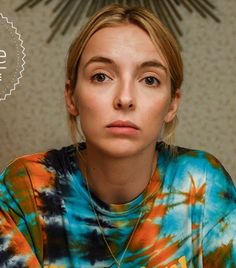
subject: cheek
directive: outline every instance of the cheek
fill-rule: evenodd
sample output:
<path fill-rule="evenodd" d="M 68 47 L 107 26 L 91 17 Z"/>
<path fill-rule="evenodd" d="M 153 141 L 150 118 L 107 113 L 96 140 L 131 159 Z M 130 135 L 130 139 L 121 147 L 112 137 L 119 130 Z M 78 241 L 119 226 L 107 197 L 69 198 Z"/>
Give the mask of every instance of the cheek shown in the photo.
<path fill-rule="evenodd" d="M 151 107 L 149 107 L 149 109 L 146 114 L 149 116 L 146 116 L 146 122 L 144 121 L 148 130 L 147 136 L 152 140 L 156 141 L 161 134 L 162 129 L 164 125 L 165 121 L 166 114 L 168 113 L 169 103 L 170 102 L 158 102 L 158 101 Z"/>
<path fill-rule="evenodd" d="M 97 89 L 85 82 L 82 82 L 76 89 L 79 102 L 79 106 L 81 110 L 86 110 L 92 112 L 92 111 L 101 110 L 102 108 L 107 106 L 107 102 L 109 101 L 109 95 L 104 93 L 106 92 L 100 89 Z"/>
<path fill-rule="evenodd" d="M 80 87 L 77 87 L 76 92 L 77 90 L 77 94 L 78 106 L 80 112 L 80 116 L 85 115 L 85 114 L 94 110 L 94 107 L 96 107 L 96 98 L 90 93 L 89 95 L 89 88 L 87 89 L 82 86 L 84 85 L 80 85 Z"/>
<path fill-rule="evenodd" d="M 146 112 L 147 115 L 150 115 L 147 117 L 151 120 L 155 120 L 157 122 L 164 120 L 165 117 L 169 110 L 170 104 L 170 98 L 166 97 L 162 97 L 164 98 L 160 98 L 156 99 L 154 98 L 151 105 L 147 105 Z"/>
<path fill-rule="evenodd" d="M 107 113 L 107 105 L 102 98 L 97 97 L 99 96 L 94 96 L 91 94 L 80 94 L 79 99 L 79 110 L 81 125 L 83 125 L 87 128 L 91 127 L 95 127 L 95 125 L 106 117 Z"/>

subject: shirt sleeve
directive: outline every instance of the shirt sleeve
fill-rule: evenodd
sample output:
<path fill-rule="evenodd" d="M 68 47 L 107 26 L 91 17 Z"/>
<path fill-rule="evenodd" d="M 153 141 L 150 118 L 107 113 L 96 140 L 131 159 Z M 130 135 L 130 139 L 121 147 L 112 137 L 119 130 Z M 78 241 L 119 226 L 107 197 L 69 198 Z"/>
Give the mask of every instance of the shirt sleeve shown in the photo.
<path fill-rule="evenodd" d="M 236 267 L 236 194 L 236 189 L 232 179 L 218 160 L 211 155 L 207 155 L 206 180 L 207 184 L 206 193 L 203 223 L 203 241 L 202 246 L 204 267 L 216 267 L 227 268 Z"/>
<path fill-rule="evenodd" d="M 23 160 L 18 158 L 7 166 L 0 174 L 0 267 L 41 267 L 39 260 L 42 253 L 39 246 L 37 237 L 40 233 L 40 227 L 38 223 L 38 217 L 29 175 Z"/>

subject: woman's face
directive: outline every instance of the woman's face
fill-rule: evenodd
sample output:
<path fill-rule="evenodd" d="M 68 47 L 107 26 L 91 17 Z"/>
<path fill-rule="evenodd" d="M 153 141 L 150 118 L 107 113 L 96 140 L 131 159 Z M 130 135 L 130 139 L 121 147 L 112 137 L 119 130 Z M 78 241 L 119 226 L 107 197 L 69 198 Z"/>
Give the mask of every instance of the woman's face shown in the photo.
<path fill-rule="evenodd" d="M 163 59 L 162 54 L 156 49 L 147 33 L 140 28 L 131 24 L 104 28 L 98 31 L 91 37 L 86 46 L 82 55 L 78 71 L 77 83 L 73 97 L 77 111 L 80 117 L 81 126 L 85 136 L 87 144 L 95 149 L 114 157 L 128 157 L 148 150 L 152 151 L 155 145 L 164 122 L 168 122 L 172 120 L 176 113 L 179 96 L 178 91 L 175 98 L 171 100 L 171 88 L 169 71 L 166 63 Z"/>

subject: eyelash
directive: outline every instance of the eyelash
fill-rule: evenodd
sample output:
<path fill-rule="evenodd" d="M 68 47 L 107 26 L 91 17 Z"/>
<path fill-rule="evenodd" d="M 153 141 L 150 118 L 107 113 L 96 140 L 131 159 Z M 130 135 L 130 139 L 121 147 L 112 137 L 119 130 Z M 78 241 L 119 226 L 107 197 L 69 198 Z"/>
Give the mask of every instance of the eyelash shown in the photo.
<path fill-rule="evenodd" d="M 148 76 L 144 78 L 144 80 L 148 78 L 151 78 L 155 80 L 157 84 L 158 85 L 155 84 L 154 86 L 153 84 L 151 85 L 147 84 L 147 85 L 153 87 L 161 85 L 160 84 L 160 80 L 153 76 Z"/>
<path fill-rule="evenodd" d="M 91 81 L 100 83 L 104 82 L 104 80 L 102 81 L 98 81 L 96 78 L 100 75 L 102 75 L 109 78 L 110 80 L 111 78 L 104 73 L 100 72 L 95 74 L 91 77 Z M 160 82 L 156 77 L 152 76 L 147 76 L 141 80 L 144 80 L 148 78 L 151 78 L 155 80 L 157 84 L 158 85 L 154 85 L 152 84 L 153 85 L 147 84 L 147 85 L 152 87 L 159 86 L 160 84 Z"/>
<path fill-rule="evenodd" d="M 102 81 L 97 81 L 96 79 L 99 75 L 103 75 L 107 77 L 109 77 L 104 73 L 100 72 L 95 74 L 91 77 L 91 81 L 95 81 L 99 83 L 102 83 L 104 81 L 100 82 Z"/>

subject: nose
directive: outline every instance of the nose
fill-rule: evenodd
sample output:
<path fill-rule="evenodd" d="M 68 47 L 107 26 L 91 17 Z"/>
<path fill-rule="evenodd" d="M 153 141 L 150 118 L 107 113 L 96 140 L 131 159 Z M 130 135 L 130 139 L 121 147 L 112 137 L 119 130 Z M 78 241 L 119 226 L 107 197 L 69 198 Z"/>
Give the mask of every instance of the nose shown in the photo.
<path fill-rule="evenodd" d="M 113 102 L 115 110 L 134 110 L 136 105 L 135 101 L 135 97 L 134 86 L 129 83 L 121 83 L 118 87 L 116 94 L 114 98 L 114 102 Z"/>

